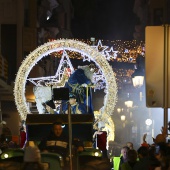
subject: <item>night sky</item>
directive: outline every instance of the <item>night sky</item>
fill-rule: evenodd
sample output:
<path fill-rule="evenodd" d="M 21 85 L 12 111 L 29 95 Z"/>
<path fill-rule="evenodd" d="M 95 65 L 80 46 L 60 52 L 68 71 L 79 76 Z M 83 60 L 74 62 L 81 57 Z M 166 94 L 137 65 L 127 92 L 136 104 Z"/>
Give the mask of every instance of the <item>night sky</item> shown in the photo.
<path fill-rule="evenodd" d="M 74 17 L 72 20 L 72 31 L 74 38 L 80 38 L 87 39 L 91 37 L 94 37 L 98 39 L 113 40 L 119 40 L 117 39 L 126 40 L 132 40 L 133 38 L 134 29 L 136 21 L 136 16 L 133 12 L 134 0 L 72 0 L 72 1 L 74 8 Z"/>

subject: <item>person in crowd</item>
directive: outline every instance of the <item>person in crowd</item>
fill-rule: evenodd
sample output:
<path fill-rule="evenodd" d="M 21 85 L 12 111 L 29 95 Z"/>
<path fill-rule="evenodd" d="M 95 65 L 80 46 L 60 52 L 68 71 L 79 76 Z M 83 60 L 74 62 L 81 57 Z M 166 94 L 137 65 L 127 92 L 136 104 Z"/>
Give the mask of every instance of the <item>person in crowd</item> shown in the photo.
<path fill-rule="evenodd" d="M 25 144 L 26 140 L 26 129 L 25 122 L 22 122 L 22 124 L 20 130 L 20 148 L 23 148 Z"/>
<path fill-rule="evenodd" d="M 4 121 L 1 122 L 2 126 L 2 134 L 5 135 L 6 141 L 9 142 L 12 140 L 12 134 L 10 128 L 8 127 L 6 122 Z"/>
<path fill-rule="evenodd" d="M 63 132 L 62 123 L 60 122 L 55 122 L 54 124 L 53 122 L 52 132 L 43 140 L 42 140 L 38 146 L 41 151 L 44 152 L 51 152 L 60 154 L 63 157 L 65 164 L 69 164 L 68 163 L 67 159 L 68 161 L 69 147 L 69 143 L 68 136 Z M 83 143 L 77 139 L 74 139 L 72 143 L 76 148 L 78 152 L 84 150 Z"/>
<path fill-rule="evenodd" d="M 6 136 L 3 134 L 1 134 L 0 139 L 0 148 L 1 152 L 4 151 L 4 150 L 9 148 L 8 144 L 6 140 Z"/>
<path fill-rule="evenodd" d="M 126 145 L 128 147 L 130 147 L 128 148 L 133 150 L 134 148 L 133 147 L 133 143 L 131 142 L 127 142 Z"/>
<path fill-rule="evenodd" d="M 138 150 L 137 149 L 139 161 L 136 163 L 133 169 L 136 170 L 142 170 L 151 168 L 151 161 L 149 157 L 149 148 L 145 146 L 140 146 Z"/>
<path fill-rule="evenodd" d="M 129 150 L 127 156 L 128 154 L 127 159 L 128 161 L 122 164 L 121 165 L 120 169 L 123 170 L 133 170 L 134 165 L 137 163 L 137 154 L 136 150 L 132 149 Z"/>
<path fill-rule="evenodd" d="M 154 137 L 153 140 L 154 144 L 162 143 L 166 143 L 167 132 L 167 128 L 163 127 L 162 126 L 161 132 L 163 133 L 158 134 L 155 139 Z"/>
<path fill-rule="evenodd" d="M 161 170 L 165 170 L 165 169 L 167 170 L 170 166 L 169 159 L 170 161 L 170 147 L 166 144 L 168 143 L 161 142 L 159 143 L 157 143 L 155 147 L 156 148 L 155 152 L 155 156 L 156 158 L 159 162 L 159 165 L 154 169 L 159 170 L 159 169 Z"/>
<path fill-rule="evenodd" d="M 25 146 L 24 155 L 24 161 L 23 165 L 22 170 L 44 170 L 43 164 L 41 162 L 41 156 L 40 151 L 37 146 L 27 146 L 26 148 Z"/>
<path fill-rule="evenodd" d="M 81 103 L 78 103 L 76 97 L 77 96 L 73 93 L 70 93 L 69 96 L 69 101 L 71 114 L 86 114 L 87 113 L 87 109 L 85 104 Z M 68 114 L 68 104 L 66 103 L 63 107 L 63 112 L 66 114 Z"/>
<path fill-rule="evenodd" d="M 127 154 L 129 150 L 129 147 L 125 146 L 123 148 L 122 146 L 121 153 L 120 157 L 114 157 L 113 160 L 113 164 L 114 170 L 120 170 L 121 169 L 121 165 L 129 160 L 127 159 L 127 157 L 128 159 Z"/>

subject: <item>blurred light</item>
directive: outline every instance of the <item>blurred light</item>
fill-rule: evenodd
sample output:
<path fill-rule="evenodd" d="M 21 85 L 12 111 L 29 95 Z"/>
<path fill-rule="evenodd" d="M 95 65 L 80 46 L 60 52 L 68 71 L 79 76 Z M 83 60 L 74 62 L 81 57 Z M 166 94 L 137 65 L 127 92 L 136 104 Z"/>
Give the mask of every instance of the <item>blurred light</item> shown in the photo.
<path fill-rule="evenodd" d="M 133 86 L 136 87 L 141 87 L 143 84 L 144 80 L 144 76 L 134 76 L 136 77 L 132 78 Z"/>
<path fill-rule="evenodd" d="M 4 154 L 4 158 L 8 158 L 10 156 L 8 154 Z"/>
<path fill-rule="evenodd" d="M 149 126 L 152 125 L 152 120 L 150 119 L 146 119 L 145 124 Z"/>
<path fill-rule="evenodd" d="M 121 112 L 121 108 L 117 108 L 117 112 L 120 113 Z"/>
<path fill-rule="evenodd" d="M 133 106 L 133 101 L 129 100 L 127 101 L 125 101 L 125 105 L 129 108 L 132 108 Z"/>
<path fill-rule="evenodd" d="M 97 157 L 100 155 L 98 154 L 100 153 L 96 152 L 93 154 Z"/>
<path fill-rule="evenodd" d="M 121 121 L 125 121 L 126 117 L 125 115 L 121 115 Z"/>

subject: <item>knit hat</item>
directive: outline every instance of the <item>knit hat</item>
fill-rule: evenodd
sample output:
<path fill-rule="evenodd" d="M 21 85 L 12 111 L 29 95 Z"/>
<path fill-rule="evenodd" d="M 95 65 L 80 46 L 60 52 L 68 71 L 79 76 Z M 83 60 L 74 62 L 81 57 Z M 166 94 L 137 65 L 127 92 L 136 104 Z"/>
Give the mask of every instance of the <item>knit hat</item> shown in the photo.
<path fill-rule="evenodd" d="M 24 162 L 40 162 L 41 160 L 40 149 L 39 151 L 38 147 L 34 146 L 29 146 L 25 148 L 24 158 Z"/>

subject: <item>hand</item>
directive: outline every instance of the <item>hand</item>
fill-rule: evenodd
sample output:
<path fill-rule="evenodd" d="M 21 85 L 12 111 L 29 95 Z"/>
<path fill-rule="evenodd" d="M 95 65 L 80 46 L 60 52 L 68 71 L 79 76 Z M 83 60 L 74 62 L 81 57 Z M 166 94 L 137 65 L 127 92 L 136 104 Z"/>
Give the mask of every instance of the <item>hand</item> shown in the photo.
<path fill-rule="evenodd" d="M 85 83 L 84 83 L 80 86 L 85 87 L 89 86 Z"/>
<path fill-rule="evenodd" d="M 146 143 L 146 141 L 147 133 L 143 135 L 143 142 Z"/>

